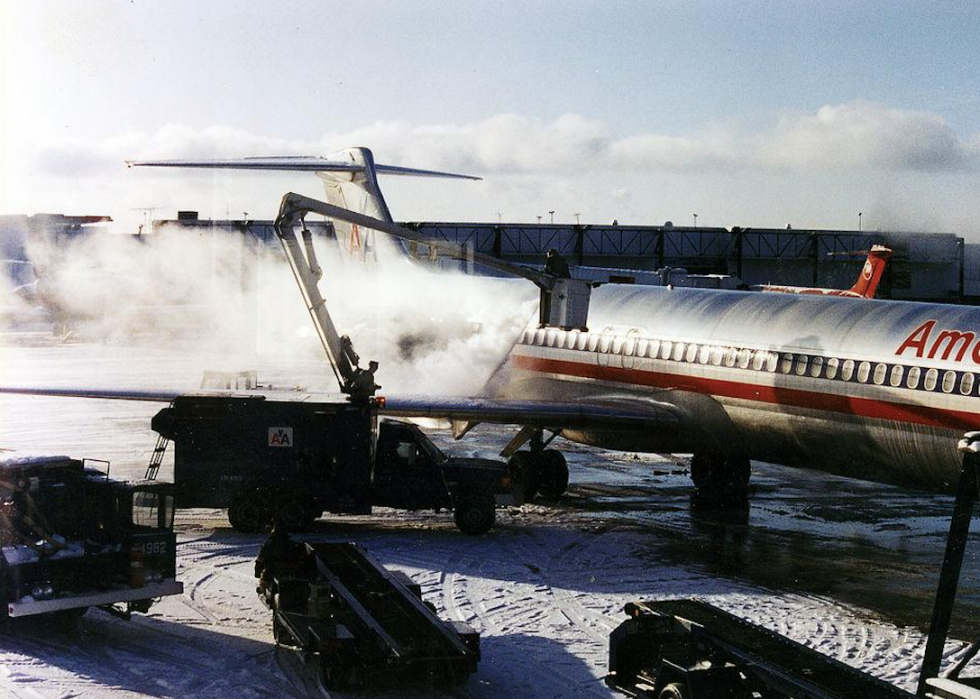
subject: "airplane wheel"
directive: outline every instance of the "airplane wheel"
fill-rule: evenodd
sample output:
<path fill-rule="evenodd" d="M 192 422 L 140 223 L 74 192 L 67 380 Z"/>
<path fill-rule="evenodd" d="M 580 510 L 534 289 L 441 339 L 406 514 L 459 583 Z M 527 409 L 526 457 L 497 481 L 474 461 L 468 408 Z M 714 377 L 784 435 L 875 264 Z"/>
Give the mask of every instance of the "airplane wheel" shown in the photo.
<path fill-rule="evenodd" d="M 539 464 L 530 451 L 517 451 L 510 459 L 508 463 L 511 480 L 515 495 L 522 494 L 522 502 L 531 502 L 537 492 L 539 479 Z"/>
<path fill-rule="evenodd" d="M 540 453 L 539 461 L 541 477 L 538 489 L 542 496 L 549 499 L 557 500 L 566 492 L 569 478 L 569 473 L 566 460 L 562 453 L 553 449 L 547 449 Z"/>
<path fill-rule="evenodd" d="M 242 533 L 257 533 L 265 529 L 269 521 L 269 515 L 265 508 L 258 501 L 248 494 L 240 494 L 228 509 L 228 516 L 229 522 L 233 528 Z"/>
<path fill-rule="evenodd" d="M 725 458 L 714 454 L 696 453 L 691 458 L 691 478 L 698 490 L 722 494 L 733 494 L 744 493 L 747 488 L 751 474 L 750 461 L 746 458 Z"/>
<path fill-rule="evenodd" d="M 483 534 L 489 531 L 495 522 L 496 511 L 494 497 L 487 493 L 482 493 L 461 496 L 455 508 L 454 517 L 456 525 L 460 531 L 469 534 Z"/>

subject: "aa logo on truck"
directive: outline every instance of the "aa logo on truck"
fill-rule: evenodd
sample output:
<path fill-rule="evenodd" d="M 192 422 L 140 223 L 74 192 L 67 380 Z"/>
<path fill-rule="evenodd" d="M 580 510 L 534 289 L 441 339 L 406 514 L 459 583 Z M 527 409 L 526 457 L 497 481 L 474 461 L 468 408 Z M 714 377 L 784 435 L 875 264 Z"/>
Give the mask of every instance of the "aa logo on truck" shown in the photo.
<path fill-rule="evenodd" d="M 268 430 L 268 447 L 293 447 L 293 428 L 289 427 L 270 427 Z"/>

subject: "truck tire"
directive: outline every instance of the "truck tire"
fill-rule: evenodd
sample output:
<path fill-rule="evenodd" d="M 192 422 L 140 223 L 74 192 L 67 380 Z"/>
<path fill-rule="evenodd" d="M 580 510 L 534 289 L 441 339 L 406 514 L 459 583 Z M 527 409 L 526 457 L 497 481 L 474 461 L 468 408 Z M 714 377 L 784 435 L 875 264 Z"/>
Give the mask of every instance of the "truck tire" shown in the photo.
<path fill-rule="evenodd" d="M 234 529 L 242 533 L 259 533 L 268 525 L 269 517 L 265 507 L 249 494 L 240 494 L 228 509 L 228 521 Z"/>
<path fill-rule="evenodd" d="M 540 455 L 541 472 L 538 490 L 543 497 L 554 500 L 560 499 L 567 489 L 569 478 L 569 473 L 566 460 L 561 452 L 553 449 L 546 449 Z"/>
<path fill-rule="evenodd" d="M 658 699 L 690 699 L 690 693 L 688 692 L 687 685 L 683 683 L 670 683 L 662 689 L 658 696 Z"/>
<path fill-rule="evenodd" d="M 328 656 L 320 656 L 318 672 L 318 680 L 323 690 L 327 692 L 334 691 L 346 691 L 356 686 L 358 681 L 356 669 L 341 653 L 335 653 Z"/>
<path fill-rule="evenodd" d="M 288 492 L 281 495 L 276 499 L 275 512 L 275 520 L 286 527 L 287 531 L 303 531 L 308 530 L 316 518 L 312 506 L 307 499 L 297 492 Z"/>
<path fill-rule="evenodd" d="M 538 462 L 529 451 L 518 451 L 508 460 L 509 473 L 515 494 L 520 495 L 519 502 L 531 502 L 536 495 L 540 468 Z"/>
<path fill-rule="evenodd" d="M 488 493 L 470 494 L 460 496 L 455 508 L 454 517 L 457 528 L 464 533 L 477 535 L 486 533 L 491 529 L 495 521 L 496 511 L 494 497 Z"/>

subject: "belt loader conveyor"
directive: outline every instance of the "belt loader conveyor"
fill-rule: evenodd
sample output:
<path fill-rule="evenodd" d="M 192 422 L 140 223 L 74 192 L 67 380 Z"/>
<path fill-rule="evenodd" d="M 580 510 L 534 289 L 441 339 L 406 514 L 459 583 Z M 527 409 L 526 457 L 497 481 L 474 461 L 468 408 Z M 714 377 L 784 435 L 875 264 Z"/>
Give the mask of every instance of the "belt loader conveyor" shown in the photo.
<path fill-rule="evenodd" d="M 386 685 L 405 681 L 443 687 L 461 684 L 475 671 L 480 658 L 479 634 L 463 622 L 443 622 L 421 598 L 420 588 L 405 574 L 390 572 L 354 543 L 308 543 L 298 559 L 280 567 L 284 573 L 271 578 L 265 570 L 260 588 L 264 602 L 273 610 L 273 628 L 277 643 L 300 648 L 308 659 L 316 661 L 317 680 L 325 690 L 341 690 L 366 685 Z"/>

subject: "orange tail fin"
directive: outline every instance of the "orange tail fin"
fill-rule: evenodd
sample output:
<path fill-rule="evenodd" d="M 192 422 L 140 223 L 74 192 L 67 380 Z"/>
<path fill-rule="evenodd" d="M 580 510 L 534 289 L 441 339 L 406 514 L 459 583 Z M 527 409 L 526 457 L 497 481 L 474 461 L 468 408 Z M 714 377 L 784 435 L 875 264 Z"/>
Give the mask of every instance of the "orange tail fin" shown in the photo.
<path fill-rule="evenodd" d="M 884 270 L 892 254 L 892 249 L 879 245 L 874 245 L 869 253 L 863 268 L 856 283 L 850 288 L 851 292 L 869 299 L 874 297 Z"/>

